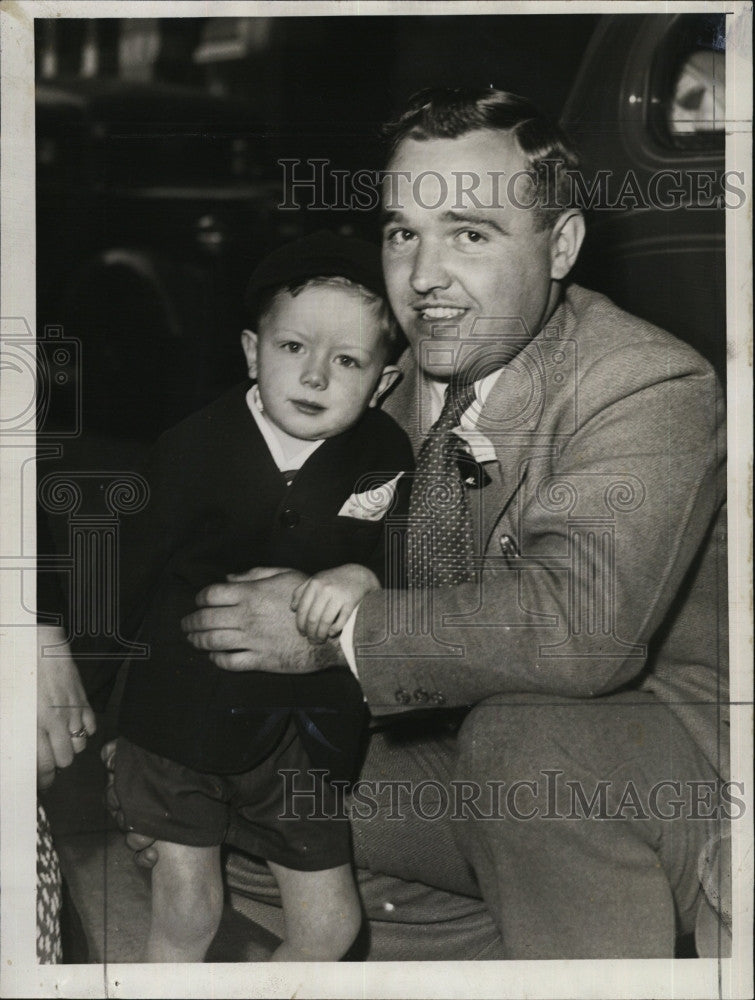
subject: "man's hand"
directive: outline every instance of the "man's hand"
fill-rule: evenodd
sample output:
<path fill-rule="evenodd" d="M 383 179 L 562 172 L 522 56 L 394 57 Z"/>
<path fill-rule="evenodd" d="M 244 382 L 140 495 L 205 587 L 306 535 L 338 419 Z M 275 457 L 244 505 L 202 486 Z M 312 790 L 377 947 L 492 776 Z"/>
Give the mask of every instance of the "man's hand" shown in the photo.
<path fill-rule="evenodd" d="M 72 763 L 74 756 L 85 749 L 88 736 L 96 733 L 96 719 L 85 694 L 76 665 L 67 646 L 65 633 L 60 627 L 39 625 L 37 631 L 38 646 L 37 667 L 37 782 L 40 790 L 52 786 L 57 768 L 66 768 Z M 45 647 L 57 647 L 54 654 L 51 650 L 44 651 Z"/>
<path fill-rule="evenodd" d="M 116 741 L 110 741 L 103 746 L 100 756 L 108 772 L 105 799 L 106 805 L 122 832 L 126 833 L 125 841 L 127 845 L 134 853 L 134 860 L 137 865 L 146 869 L 150 869 L 154 867 L 159 857 L 154 838 L 128 830 L 125 821 L 114 786 L 114 776 L 116 749 Z"/>
<path fill-rule="evenodd" d="M 226 583 L 213 584 L 199 593 L 196 599 L 199 610 L 183 618 L 182 627 L 192 645 L 210 653 L 210 659 L 219 667 L 232 671 L 259 670 L 277 673 L 307 673 L 346 662 L 339 644 L 333 641 L 323 646 L 315 647 L 299 634 L 290 605 L 294 590 L 308 578 L 294 570 L 262 568 L 230 577 Z"/>
<path fill-rule="evenodd" d="M 368 592 L 381 589 L 380 581 L 371 570 L 359 564 L 347 564 L 316 573 L 294 591 L 291 603 L 291 610 L 296 612 L 296 623 L 298 630 L 312 642 L 323 643 L 327 638 L 339 635 L 354 610 Z"/>

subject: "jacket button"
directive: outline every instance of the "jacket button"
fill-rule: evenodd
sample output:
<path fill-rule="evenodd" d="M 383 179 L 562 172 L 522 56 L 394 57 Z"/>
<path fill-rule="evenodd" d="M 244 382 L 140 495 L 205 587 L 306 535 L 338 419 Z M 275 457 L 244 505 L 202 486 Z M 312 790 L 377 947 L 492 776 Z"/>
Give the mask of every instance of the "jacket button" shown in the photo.
<path fill-rule="evenodd" d="M 282 523 L 289 528 L 294 528 L 300 523 L 300 517 L 299 512 L 291 508 L 285 508 L 281 514 Z"/>
<path fill-rule="evenodd" d="M 414 700 L 421 703 L 425 703 L 429 701 L 430 696 L 428 692 L 421 688 L 419 688 L 414 691 Z"/>
<path fill-rule="evenodd" d="M 430 699 L 434 704 L 441 705 L 445 703 L 446 699 L 444 695 L 441 692 L 437 691 L 430 694 Z"/>
<path fill-rule="evenodd" d="M 410 692 L 404 689 L 400 689 L 395 692 L 395 698 L 398 703 L 405 705 L 411 703 L 411 696 Z"/>

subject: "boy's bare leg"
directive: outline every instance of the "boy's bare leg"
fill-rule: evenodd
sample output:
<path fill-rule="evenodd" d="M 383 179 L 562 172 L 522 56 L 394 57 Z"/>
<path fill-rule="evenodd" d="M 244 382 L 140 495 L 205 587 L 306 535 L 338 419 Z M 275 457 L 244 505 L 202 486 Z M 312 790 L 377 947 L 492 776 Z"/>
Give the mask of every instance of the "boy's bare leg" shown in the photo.
<path fill-rule="evenodd" d="M 202 962 L 214 937 L 222 916 L 223 894 L 219 847 L 194 847 L 157 840 L 158 861 L 152 872 L 152 917 L 147 952 L 147 962 Z"/>
<path fill-rule="evenodd" d="M 350 864 L 319 871 L 296 871 L 268 861 L 279 886 L 286 927 L 286 939 L 271 956 L 271 961 L 337 961 L 344 956 L 356 937 L 362 922 L 361 907 Z"/>

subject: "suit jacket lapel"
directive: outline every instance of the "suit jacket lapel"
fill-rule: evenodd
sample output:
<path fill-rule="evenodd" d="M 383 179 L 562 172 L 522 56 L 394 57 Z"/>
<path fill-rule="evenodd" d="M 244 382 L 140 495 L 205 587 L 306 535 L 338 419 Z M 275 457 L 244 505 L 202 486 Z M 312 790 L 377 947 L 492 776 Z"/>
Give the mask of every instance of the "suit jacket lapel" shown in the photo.
<path fill-rule="evenodd" d="M 488 437 L 495 449 L 497 460 L 485 463 L 485 469 L 492 482 L 481 491 L 480 504 L 472 504 L 473 516 L 480 519 L 480 536 L 483 553 L 486 549 L 497 524 L 506 512 L 523 483 L 526 472 L 526 464 L 522 467 L 522 450 L 518 438 L 507 431 L 505 420 L 498 420 L 499 415 L 507 412 L 507 396 L 504 385 L 505 379 L 498 379 L 481 410 L 479 424 L 480 430 Z"/>
<path fill-rule="evenodd" d="M 498 487 L 497 496 L 493 491 L 493 484 L 483 491 L 482 540 L 486 547 L 497 523 L 510 507 L 525 482 L 529 459 L 553 450 L 553 434 L 545 431 L 553 410 L 548 401 L 558 399 L 564 393 L 573 395 L 574 390 L 564 376 L 564 352 L 574 349 L 570 339 L 575 324 L 571 310 L 562 302 L 546 325 L 505 367 L 491 389 L 479 415 L 477 429 L 490 439 L 496 451 L 498 479 L 494 479 L 490 464 L 486 469 Z"/>
<path fill-rule="evenodd" d="M 486 469 L 492 481 L 489 487 L 483 491 L 481 528 L 483 546 L 486 547 L 497 523 L 506 512 L 523 485 L 527 472 L 527 458 L 531 455 L 533 441 L 541 424 L 545 399 L 545 371 L 537 344 L 534 339 L 503 369 L 488 395 L 478 417 L 477 429 L 489 439 L 494 447 L 498 461 L 486 464 Z"/>

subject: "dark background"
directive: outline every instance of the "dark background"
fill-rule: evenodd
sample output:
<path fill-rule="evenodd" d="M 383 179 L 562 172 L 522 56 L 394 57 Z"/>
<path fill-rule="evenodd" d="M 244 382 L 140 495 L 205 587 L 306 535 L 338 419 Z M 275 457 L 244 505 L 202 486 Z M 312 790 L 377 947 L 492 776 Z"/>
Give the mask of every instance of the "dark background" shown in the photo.
<path fill-rule="evenodd" d="M 372 167 L 376 165 L 372 157 L 365 162 L 359 157 L 384 120 L 398 112 L 412 93 L 425 86 L 493 86 L 526 94 L 542 109 L 558 117 L 589 38 L 599 18 L 594 15 L 542 16 L 529 15 L 334 17 L 113 20 L 50 19 L 37 23 L 36 52 L 39 79 L 69 78 L 84 73 L 95 78 L 168 82 L 244 99 L 256 113 L 268 137 L 282 136 L 292 155 L 323 155 Z"/>
<path fill-rule="evenodd" d="M 722 129 L 674 137 L 667 128 L 675 81 L 691 52 L 724 47 L 723 15 L 523 15 L 236 18 L 37 19 L 35 23 L 37 171 L 37 328 L 42 364 L 41 426 L 73 437 L 102 434 L 146 442 L 244 375 L 238 339 L 245 322 L 243 290 L 254 265 L 273 247 L 323 226 L 377 240 L 378 210 L 317 209 L 300 191 L 296 210 L 278 209 L 286 195 L 280 158 L 329 160 L 329 171 L 377 170 L 384 164 L 379 126 L 400 113 L 415 90 L 437 85 L 490 87 L 523 93 L 570 131 L 583 155 L 585 178 L 597 168 L 610 168 L 617 184 L 629 169 L 645 184 L 654 170 L 708 170 L 719 179 L 724 167 Z M 725 374 L 725 275 L 724 210 L 700 211 L 689 204 L 672 212 L 630 208 L 593 213 L 575 279 L 692 343 Z M 46 331 L 77 341 L 67 364 Z M 296 176 L 309 176 L 313 167 L 302 161 Z"/>
<path fill-rule="evenodd" d="M 37 262 L 38 331 L 55 324 L 82 343 L 80 366 L 68 379 L 82 394 L 84 431 L 113 433 L 147 440 L 244 374 L 237 336 L 245 322 L 241 304 L 246 279 L 260 258 L 274 246 L 322 226 L 377 239 L 377 212 L 277 211 L 284 194 L 280 157 L 329 159 L 331 170 L 379 169 L 383 162 L 379 125 L 399 113 L 413 91 L 435 85 L 493 86 L 525 93 L 557 119 L 598 18 L 594 16 L 492 16 L 98 19 L 45 19 L 36 21 L 37 129 Z M 57 393 L 47 421 L 67 423 L 65 394 Z"/>

